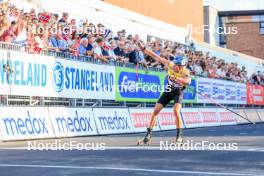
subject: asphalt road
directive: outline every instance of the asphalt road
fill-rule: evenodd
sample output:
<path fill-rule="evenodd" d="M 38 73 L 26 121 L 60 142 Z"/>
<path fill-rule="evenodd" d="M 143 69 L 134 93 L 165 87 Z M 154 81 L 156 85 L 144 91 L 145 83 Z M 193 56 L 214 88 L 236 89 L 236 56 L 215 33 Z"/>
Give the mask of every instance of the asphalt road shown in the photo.
<path fill-rule="evenodd" d="M 135 145 L 137 140 L 141 138 L 144 134 L 113 135 L 107 136 L 91 137 L 69 138 L 56 140 L 37 140 L 36 144 L 60 143 L 61 144 L 73 142 L 97 146 L 103 144 L 105 150 L 77 150 L 77 147 L 70 150 L 49 150 L 54 148 L 47 150 L 28 150 L 28 141 L 12 142 L 0 142 L 0 176 L 14 176 L 19 175 L 32 176 L 43 175 L 47 176 L 90 175 L 109 176 L 138 175 L 166 176 L 173 175 L 193 176 L 214 175 L 240 176 L 249 175 L 264 175 L 264 124 L 255 125 L 246 125 L 190 129 L 185 131 L 185 143 L 199 144 L 205 141 L 215 144 L 235 145 L 237 148 L 222 148 L 215 150 L 207 146 L 202 149 L 188 146 L 187 148 L 177 148 L 173 145 L 166 150 L 160 147 L 160 142 L 168 142 L 168 147 L 175 134 L 175 131 L 158 132 L 154 133 L 153 143 L 149 146 L 143 146 L 139 147 Z"/>

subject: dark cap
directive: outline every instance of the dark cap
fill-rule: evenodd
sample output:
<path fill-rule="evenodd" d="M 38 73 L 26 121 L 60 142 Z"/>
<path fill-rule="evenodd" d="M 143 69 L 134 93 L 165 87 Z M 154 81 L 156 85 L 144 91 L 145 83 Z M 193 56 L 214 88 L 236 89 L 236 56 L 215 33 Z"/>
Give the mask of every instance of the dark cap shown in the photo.
<path fill-rule="evenodd" d="M 97 43 L 103 42 L 105 40 L 101 37 L 98 37 L 96 40 Z"/>

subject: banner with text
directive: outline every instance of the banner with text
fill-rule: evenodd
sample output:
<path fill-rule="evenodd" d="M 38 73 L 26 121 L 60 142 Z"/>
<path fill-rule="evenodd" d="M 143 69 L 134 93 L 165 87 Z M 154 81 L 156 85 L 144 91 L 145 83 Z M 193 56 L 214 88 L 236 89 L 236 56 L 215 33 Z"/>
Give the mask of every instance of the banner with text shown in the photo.
<path fill-rule="evenodd" d="M 50 108 L 49 107 L 50 119 L 53 125 L 54 132 L 56 137 L 64 137 L 83 136 L 94 135 L 98 134 L 97 131 L 94 119 L 92 108 L 75 108 L 54 107 Z"/>
<path fill-rule="evenodd" d="M 158 72 L 150 71 L 147 73 L 143 70 L 138 70 L 138 72 L 137 73 L 136 69 L 132 69 L 121 67 L 116 67 L 116 87 L 117 85 L 116 92 L 116 101 L 127 101 L 148 102 L 155 102 L 159 98 L 165 87 L 164 84 L 164 80 L 166 76 L 167 75 L 163 72 Z"/>
<path fill-rule="evenodd" d="M 262 105 L 264 105 L 264 86 L 249 84 L 247 84 L 247 104 Z"/>
<path fill-rule="evenodd" d="M 12 51 L 8 54 L 7 50 L 0 50 L 0 94 L 22 95 L 29 96 L 65 97 L 72 98 L 102 99 L 108 99 L 115 100 L 115 89 L 114 85 L 115 81 L 115 67 L 113 66 L 101 65 L 78 61 L 74 61 L 65 59 L 61 59 L 53 57 L 38 55 Z M 6 68 L 10 68 L 11 72 Z"/>
<path fill-rule="evenodd" d="M 47 108 L 24 107 L 0 107 L 0 132 L 1 130 L 3 140 L 20 140 L 29 139 L 50 138 L 54 138 L 55 136 L 53 132 L 52 125 L 52 124 L 49 119 L 49 113 L 47 109 Z"/>
<path fill-rule="evenodd" d="M 117 67 L 116 70 L 116 101 L 126 101 L 149 102 L 156 102 L 157 100 L 165 90 L 166 86 L 168 82 L 167 78 L 167 74 L 164 72 L 159 72 L 139 70 L 120 67 Z M 184 90 L 184 97 L 183 102 L 193 103 L 197 103 L 196 88 L 196 77 L 193 77 L 191 83 L 188 88 Z"/>
<path fill-rule="evenodd" d="M 198 92 L 199 92 L 197 101 L 200 103 L 213 103 L 209 100 L 211 99 L 219 103 L 228 104 L 246 104 L 247 92 L 246 94 L 247 90 L 246 84 L 238 83 L 234 82 L 207 78 L 199 78 L 201 77 L 197 78 L 198 86 Z"/>
<path fill-rule="evenodd" d="M 151 115 L 153 111 L 153 109 L 151 108 L 129 108 L 130 118 L 131 118 L 132 124 L 134 128 L 135 132 L 146 132 L 146 129 L 149 127 L 151 119 Z M 153 130 L 155 131 L 159 131 L 160 129 L 160 127 L 158 119 L 156 119 L 156 123 L 155 126 Z"/>
<path fill-rule="evenodd" d="M 98 131 L 99 134 L 114 134 L 129 133 L 133 133 L 134 131 L 133 125 L 132 125 L 128 110 L 127 108 L 93 108 L 93 112 L 96 124 Z"/>

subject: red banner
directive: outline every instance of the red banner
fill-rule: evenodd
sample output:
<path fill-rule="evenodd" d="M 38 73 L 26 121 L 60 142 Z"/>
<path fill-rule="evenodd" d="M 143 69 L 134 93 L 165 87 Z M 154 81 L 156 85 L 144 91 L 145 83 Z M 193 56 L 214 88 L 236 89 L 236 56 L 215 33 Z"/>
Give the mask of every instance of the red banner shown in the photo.
<path fill-rule="evenodd" d="M 247 104 L 264 105 L 264 86 L 249 84 L 247 84 Z"/>

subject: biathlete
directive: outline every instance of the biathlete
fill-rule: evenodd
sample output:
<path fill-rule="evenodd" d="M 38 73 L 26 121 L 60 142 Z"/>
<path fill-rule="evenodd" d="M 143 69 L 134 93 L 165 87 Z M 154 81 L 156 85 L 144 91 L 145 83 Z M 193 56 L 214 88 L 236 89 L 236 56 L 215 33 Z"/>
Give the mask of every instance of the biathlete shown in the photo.
<path fill-rule="evenodd" d="M 177 56 L 171 61 L 161 57 L 145 47 L 141 42 L 138 42 L 139 47 L 144 51 L 144 53 L 148 55 L 157 61 L 158 61 L 168 68 L 168 85 L 156 104 L 153 112 L 151 116 L 151 119 L 149 127 L 147 129 L 147 133 L 143 140 L 138 141 L 138 145 L 147 144 L 151 142 L 152 133 L 152 129 L 154 128 L 156 124 L 156 120 L 157 116 L 162 109 L 171 101 L 174 100 L 174 103 L 173 112 L 176 119 L 176 126 L 177 132 L 175 140 L 172 142 L 182 144 L 183 142 L 182 133 L 183 135 L 182 128 L 182 124 L 180 116 L 180 111 L 182 106 L 183 92 L 186 86 L 190 84 L 191 80 L 190 73 L 186 66 L 187 60 L 186 62 L 186 57 L 183 55 Z"/>

